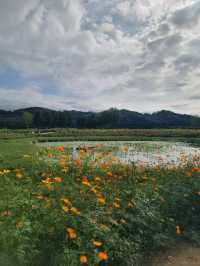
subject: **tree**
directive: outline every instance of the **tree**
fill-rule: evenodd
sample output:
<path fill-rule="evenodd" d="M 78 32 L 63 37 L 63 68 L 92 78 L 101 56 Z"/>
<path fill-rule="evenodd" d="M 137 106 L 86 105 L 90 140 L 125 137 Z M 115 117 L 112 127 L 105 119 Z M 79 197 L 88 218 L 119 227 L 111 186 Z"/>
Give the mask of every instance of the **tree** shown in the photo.
<path fill-rule="evenodd" d="M 33 121 L 33 114 L 29 112 L 24 112 L 22 116 L 27 128 L 28 128 L 32 125 Z"/>

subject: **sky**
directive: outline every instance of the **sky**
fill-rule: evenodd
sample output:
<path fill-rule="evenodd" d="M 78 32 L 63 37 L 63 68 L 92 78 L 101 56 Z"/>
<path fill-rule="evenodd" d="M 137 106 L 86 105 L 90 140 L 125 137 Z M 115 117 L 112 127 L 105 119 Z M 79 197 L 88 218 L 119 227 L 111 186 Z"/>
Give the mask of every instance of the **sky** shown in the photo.
<path fill-rule="evenodd" d="M 144 112 L 152 112 L 165 109 L 181 113 L 200 115 L 200 0 L 194 0 L 56 0 L 0 0 L 0 109 L 10 110 L 27 107 L 38 106 L 59 110 L 65 110 L 100 111 L 113 107 Z"/>

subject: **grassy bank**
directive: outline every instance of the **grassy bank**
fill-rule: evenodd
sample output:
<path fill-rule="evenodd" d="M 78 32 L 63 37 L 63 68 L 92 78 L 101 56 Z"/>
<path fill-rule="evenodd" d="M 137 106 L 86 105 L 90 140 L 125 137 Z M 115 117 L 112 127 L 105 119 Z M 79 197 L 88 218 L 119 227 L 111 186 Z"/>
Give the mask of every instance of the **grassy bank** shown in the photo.
<path fill-rule="evenodd" d="M 14 141 L 9 147 L 7 142 L 0 144 L 2 154 L 4 154 L 4 164 L 0 163 L 0 230 L 1 234 L 0 243 L 0 265 L 17 266 L 31 265 L 36 266 L 62 266 L 66 265 L 73 266 L 83 265 L 116 266 L 120 265 L 129 266 L 135 265 L 142 266 L 146 265 L 149 256 L 174 245 L 178 241 L 191 241 L 195 243 L 200 243 L 199 227 L 200 211 L 200 158 L 195 157 L 191 165 L 185 158 L 181 166 L 171 169 L 166 169 L 158 167 L 137 167 L 133 165 L 123 165 L 109 153 L 102 151 L 94 162 L 93 151 L 89 150 L 80 150 L 78 158 L 73 159 L 69 151 L 61 147 L 38 150 L 28 141 Z M 17 162 L 17 168 L 13 167 L 12 162 Z M 7 159 L 10 161 L 5 169 Z M 102 150 L 101 145 L 96 148 Z M 123 152 L 127 152 L 126 146 Z"/>

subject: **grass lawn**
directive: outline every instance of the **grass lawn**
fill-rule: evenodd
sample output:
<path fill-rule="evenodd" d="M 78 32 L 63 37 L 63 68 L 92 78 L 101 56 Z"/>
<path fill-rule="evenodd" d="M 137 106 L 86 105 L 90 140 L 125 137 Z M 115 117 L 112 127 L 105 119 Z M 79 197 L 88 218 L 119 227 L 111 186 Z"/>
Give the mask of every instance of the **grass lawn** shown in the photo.
<path fill-rule="evenodd" d="M 14 168 L 21 164 L 21 161 L 24 155 L 28 154 L 32 154 L 36 152 L 38 149 L 38 147 L 32 143 L 32 139 L 14 139 L 12 140 L 0 140 L 0 168 L 5 168 L 3 167 L 10 168 Z"/>

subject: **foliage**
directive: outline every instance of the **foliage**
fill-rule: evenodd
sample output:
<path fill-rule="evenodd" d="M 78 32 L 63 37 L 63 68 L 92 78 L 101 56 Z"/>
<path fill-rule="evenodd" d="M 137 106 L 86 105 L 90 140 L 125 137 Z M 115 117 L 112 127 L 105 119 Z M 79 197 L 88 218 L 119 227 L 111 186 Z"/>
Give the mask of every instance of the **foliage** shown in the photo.
<path fill-rule="evenodd" d="M 27 128 L 31 127 L 33 123 L 33 114 L 29 112 L 24 112 L 22 115 L 22 117 L 25 123 Z"/>
<path fill-rule="evenodd" d="M 167 111 L 163 111 L 151 114 L 144 114 L 132 111 L 126 110 L 119 110 L 114 108 L 101 112 L 96 113 L 94 112 L 66 111 L 55 111 L 43 108 L 30 108 L 17 110 L 12 112 L 10 111 L 0 111 L 0 128 L 25 128 L 29 126 L 33 128 L 103 128 L 147 128 L 200 128 L 200 118 L 194 116 L 178 114 L 171 112 Z"/>

